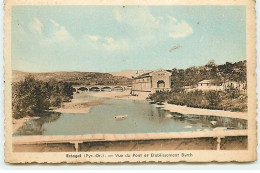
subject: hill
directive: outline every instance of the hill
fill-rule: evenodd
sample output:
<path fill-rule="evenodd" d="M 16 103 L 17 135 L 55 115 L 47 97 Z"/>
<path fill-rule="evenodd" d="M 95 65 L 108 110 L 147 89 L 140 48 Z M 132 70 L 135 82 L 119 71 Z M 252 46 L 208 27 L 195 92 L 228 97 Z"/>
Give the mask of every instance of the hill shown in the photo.
<path fill-rule="evenodd" d="M 112 74 L 114 76 L 121 76 L 126 77 L 131 79 L 133 75 L 134 76 L 135 76 L 145 73 L 150 72 L 150 70 L 122 70 L 124 71 L 117 72 L 113 72 L 109 73 Z"/>
<path fill-rule="evenodd" d="M 23 80 L 26 76 L 30 74 L 34 76 L 37 79 L 44 81 L 54 80 L 73 83 L 75 85 L 85 84 L 86 85 L 93 85 L 97 84 L 102 85 L 128 85 L 132 83 L 132 80 L 126 77 L 122 76 L 112 76 L 114 75 L 108 73 L 90 72 L 54 72 L 38 73 L 34 73 L 24 72 L 13 70 L 12 74 L 13 79 L 12 77 L 13 82 L 17 82 Z"/>

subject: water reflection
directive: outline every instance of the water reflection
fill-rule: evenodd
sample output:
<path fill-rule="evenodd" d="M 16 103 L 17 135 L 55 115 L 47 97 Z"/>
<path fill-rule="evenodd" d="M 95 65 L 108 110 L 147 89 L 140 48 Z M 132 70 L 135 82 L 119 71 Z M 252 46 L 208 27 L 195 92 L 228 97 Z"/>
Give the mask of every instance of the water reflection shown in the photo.
<path fill-rule="evenodd" d="M 174 119 L 178 119 L 181 121 L 187 121 L 188 123 L 193 125 L 200 124 L 202 125 L 202 127 L 210 128 L 221 127 L 225 127 L 228 129 L 247 129 L 247 120 L 239 119 L 235 118 L 221 117 L 215 116 L 197 115 L 190 114 L 186 115 L 179 114 L 177 113 L 172 112 L 170 113 Z M 217 123 L 212 123 L 215 122 Z"/>
<path fill-rule="evenodd" d="M 14 133 L 15 136 L 24 135 L 76 135 L 102 133 L 116 133 L 120 134 L 133 133 L 144 133 L 167 132 L 179 132 L 188 131 L 211 130 L 217 127 L 225 127 L 229 129 L 247 129 L 247 121 L 240 119 L 222 117 L 199 115 L 186 115 L 170 112 L 157 107 L 153 104 L 151 104 L 144 100 L 113 99 L 103 98 L 98 98 L 91 95 L 91 92 L 74 95 L 74 98 L 85 100 L 102 99 L 102 105 L 93 106 L 89 113 L 81 114 L 66 113 L 45 115 L 38 119 L 30 120 Z M 123 120 L 116 120 L 115 117 L 119 115 L 127 115 L 127 118 Z"/>
<path fill-rule="evenodd" d="M 59 113 L 46 113 L 42 115 L 41 114 L 41 118 L 29 120 L 28 122 L 24 123 L 22 127 L 17 130 L 13 135 L 14 136 L 32 135 L 43 135 L 45 130 L 43 127 L 44 124 L 53 122 L 59 119 L 61 114 Z"/>

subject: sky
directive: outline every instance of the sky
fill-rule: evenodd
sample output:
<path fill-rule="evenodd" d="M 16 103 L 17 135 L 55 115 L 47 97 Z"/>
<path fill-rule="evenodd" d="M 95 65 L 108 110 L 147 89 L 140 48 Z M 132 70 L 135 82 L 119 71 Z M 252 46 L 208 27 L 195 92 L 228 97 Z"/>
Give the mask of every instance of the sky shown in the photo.
<path fill-rule="evenodd" d="M 115 72 L 125 70 L 148 70 L 181 68 L 185 68 L 204 65 L 213 58 L 217 64 L 223 64 L 226 62 L 236 62 L 246 59 L 246 12 L 244 6 L 124 6 L 15 6 L 12 10 L 12 69 L 28 72 L 80 71 L 111 72 Z"/>

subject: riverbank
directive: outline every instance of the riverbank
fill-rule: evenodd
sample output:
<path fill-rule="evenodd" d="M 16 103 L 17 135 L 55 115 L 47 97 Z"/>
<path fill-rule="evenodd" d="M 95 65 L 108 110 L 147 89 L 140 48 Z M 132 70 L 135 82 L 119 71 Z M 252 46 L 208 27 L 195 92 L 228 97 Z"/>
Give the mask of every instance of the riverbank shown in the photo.
<path fill-rule="evenodd" d="M 130 94 L 130 90 L 124 90 L 126 91 L 118 92 L 95 92 L 91 93 L 91 96 L 97 97 L 116 99 L 126 99 L 141 100 L 145 100 L 148 96 L 151 93 L 145 92 L 140 93 L 138 96 L 133 96 Z"/>
<path fill-rule="evenodd" d="M 89 100 L 85 101 L 80 99 L 72 99 L 72 102 L 64 103 L 62 107 L 55 110 L 55 112 L 68 113 L 88 113 L 93 106 L 101 105 L 102 103 L 102 98 L 121 99 L 143 100 L 144 100 L 148 97 L 149 93 L 145 92 L 142 92 L 138 93 L 138 96 L 134 96 L 130 95 L 130 90 L 126 90 L 122 92 L 94 92 L 88 93 L 88 94 L 93 97 L 94 97 L 98 98 L 94 100 Z M 167 110 L 171 112 L 175 112 L 183 114 L 207 115 L 218 116 L 223 117 L 236 118 L 243 119 L 247 120 L 247 113 L 243 112 L 235 112 L 220 110 L 215 110 L 199 108 L 196 108 L 184 106 L 179 105 L 169 104 L 165 102 L 164 105 L 156 105 L 154 106 L 159 107 L 162 109 Z"/>
<path fill-rule="evenodd" d="M 154 106 L 159 107 L 162 109 L 167 110 L 171 112 L 175 112 L 183 114 L 187 114 L 204 115 L 208 115 L 224 117 L 235 118 L 243 119 L 247 120 L 247 113 L 245 112 L 235 112 L 220 110 L 215 110 L 199 108 L 196 108 L 184 106 L 179 105 L 169 104 L 165 102 L 164 105 L 156 105 Z M 98 92 L 93 94 L 93 96 L 98 97 L 102 97 L 118 99 L 129 99 L 140 100 L 144 100 L 148 97 L 149 93 L 143 92 L 138 93 L 138 96 L 131 96 L 128 90 L 123 92 L 116 92 L 98 93 Z"/>
<path fill-rule="evenodd" d="M 39 117 L 33 117 L 27 116 L 19 119 L 14 119 L 13 117 L 12 124 L 13 132 L 17 131 L 19 128 L 23 126 L 23 124 L 30 120 L 35 119 L 41 118 Z"/>
<path fill-rule="evenodd" d="M 148 94 L 149 93 L 142 94 L 138 96 L 131 96 L 129 90 L 125 90 L 127 91 L 119 92 L 94 92 L 88 93 L 89 96 L 96 97 L 96 99 L 92 100 L 86 100 L 78 98 L 74 98 L 71 102 L 66 102 L 62 104 L 62 107 L 52 110 L 55 112 L 66 113 L 88 113 L 94 105 L 95 106 L 101 105 L 103 104 L 102 102 L 104 98 L 119 99 L 129 99 L 140 100 L 144 100 L 147 98 Z"/>
<path fill-rule="evenodd" d="M 84 100 L 76 99 L 72 99 L 72 101 L 70 102 L 63 103 L 62 107 L 55 109 L 54 108 L 54 112 L 67 113 L 88 113 L 91 109 L 93 106 L 102 105 L 102 101 L 101 99 L 91 100 Z"/>
<path fill-rule="evenodd" d="M 187 114 L 204 115 L 220 116 L 223 117 L 236 118 L 243 119 L 247 120 L 247 113 L 241 112 L 233 112 L 221 110 L 214 110 L 198 108 L 194 108 L 185 106 L 175 105 L 166 103 L 165 102 L 163 106 L 161 106 L 162 109 L 167 110 L 171 112 L 175 112 L 183 114 Z"/>

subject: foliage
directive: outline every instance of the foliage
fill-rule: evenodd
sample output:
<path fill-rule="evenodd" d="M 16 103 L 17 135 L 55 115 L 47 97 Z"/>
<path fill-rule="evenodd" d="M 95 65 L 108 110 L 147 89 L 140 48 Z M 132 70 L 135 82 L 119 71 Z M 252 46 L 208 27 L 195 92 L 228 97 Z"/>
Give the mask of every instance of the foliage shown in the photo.
<path fill-rule="evenodd" d="M 235 92 L 240 94 L 239 95 L 235 95 L 235 97 L 231 96 L 234 95 L 229 91 L 208 91 L 194 90 L 196 91 L 184 92 L 186 91 L 180 92 L 159 92 L 148 95 L 150 96 L 148 97 L 156 102 L 168 102 L 169 104 L 184 105 L 185 105 L 189 107 L 201 108 L 210 109 L 215 109 L 231 111 L 236 111 L 243 112 L 247 111 L 247 97 L 244 93 Z"/>
<path fill-rule="evenodd" d="M 172 84 L 172 89 L 175 91 L 181 91 L 181 89 L 185 86 L 196 86 L 197 83 L 203 80 L 213 80 L 217 84 L 221 82 L 228 81 L 235 81 L 239 83 L 246 83 L 246 61 L 238 61 L 240 62 L 232 63 L 226 62 L 226 63 L 222 65 L 217 65 L 213 63 L 215 62 L 210 62 L 204 66 L 198 67 L 191 67 L 184 70 L 185 69 L 177 69 L 175 68 L 171 70 L 172 74 L 171 78 Z"/>
<path fill-rule="evenodd" d="M 43 112 L 52 106 L 60 106 L 62 102 L 70 100 L 73 94 L 71 84 L 66 82 L 58 82 L 53 80 L 46 82 L 41 81 L 36 79 L 31 75 L 27 75 L 24 80 L 19 82 L 13 83 L 12 90 L 12 102 L 13 118 L 21 118 L 27 116 L 27 115 L 32 116 Z"/>
<path fill-rule="evenodd" d="M 220 95 L 219 93 L 221 92 L 217 91 L 209 91 L 205 93 L 206 98 L 209 102 L 209 106 L 217 107 L 219 105 L 220 101 Z"/>

